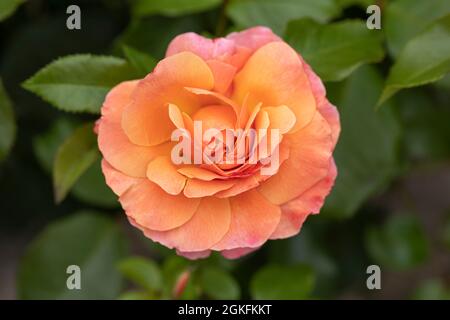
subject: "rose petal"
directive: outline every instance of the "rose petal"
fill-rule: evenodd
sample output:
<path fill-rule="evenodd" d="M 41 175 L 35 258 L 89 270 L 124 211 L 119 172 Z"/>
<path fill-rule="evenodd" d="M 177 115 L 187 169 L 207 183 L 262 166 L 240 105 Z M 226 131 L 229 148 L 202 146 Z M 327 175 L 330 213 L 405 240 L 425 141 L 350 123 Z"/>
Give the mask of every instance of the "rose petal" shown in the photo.
<path fill-rule="evenodd" d="M 312 91 L 317 102 L 318 110 L 327 121 L 331 127 L 333 142 L 334 147 L 337 142 L 340 132 L 340 123 L 339 114 L 335 106 L 328 101 L 326 97 L 326 90 L 320 78 L 316 75 L 312 69 L 308 64 L 304 63 L 304 68 L 310 82 Z"/>
<path fill-rule="evenodd" d="M 310 214 L 317 214 L 323 205 L 326 197 L 330 192 L 335 180 L 337 174 L 337 170 L 334 162 L 332 159 L 330 166 L 328 176 L 320 181 L 297 198 L 281 206 L 282 212 L 279 224 L 271 236 L 270 239 L 281 239 L 291 237 L 299 232 L 303 223 Z"/>
<path fill-rule="evenodd" d="M 169 156 L 161 156 L 156 158 L 152 161 L 148 165 L 146 174 L 148 179 L 160 186 L 163 190 L 172 195 L 176 195 L 180 193 L 183 189 L 186 183 L 186 177 L 178 172 L 176 167 L 173 164 Z"/>
<path fill-rule="evenodd" d="M 121 119 L 121 115 L 125 106 L 130 102 L 130 97 L 137 85 L 139 81 L 129 81 L 120 84 L 113 88 L 107 96 L 101 110 L 102 116 L 98 123 L 98 142 L 99 148 L 103 156 L 113 167 L 130 176 L 137 177 L 144 177 L 148 163 L 153 159 L 161 154 L 165 154 L 170 151 L 172 144 L 167 143 L 152 147 L 148 147 L 138 146 L 131 143 L 123 131 L 120 124 Z"/>
<path fill-rule="evenodd" d="M 271 177 L 259 186 L 258 189 L 272 203 L 280 205 L 297 197 L 310 188 L 320 180 L 327 176 L 329 169 L 329 165 L 332 154 L 332 146 L 331 131 L 325 119 L 321 115 L 318 111 L 309 125 L 303 129 L 293 134 L 284 135 L 285 142 L 290 146 L 289 157 L 281 166 L 277 174 Z"/>
<path fill-rule="evenodd" d="M 141 227 L 148 229 L 163 231 L 173 229 L 178 227 L 184 224 L 192 218 L 200 203 L 200 199 L 190 199 L 181 194 L 176 196 L 168 194 L 157 185 L 146 179 L 141 179 L 140 182 L 135 184 L 120 196 L 119 200 L 127 215 L 136 221 Z"/>
<path fill-rule="evenodd" d="M 278 41 L 283 41 L 267 27 L 258 26 L 239 32 L 234 32 L 229 34 L 226 38 L 227 39 L 234 41 L 235 45 L 244 47 L 250 49 L 252 52 L 267 44 L 271 42 Z"/>
<path fill-rule="evenodd" d="M 272 204 L 259 193 L 255 190 L 251 190 L 230 198 L 231 210 L 231 223 L 228 231 L 221 241 L 212 247 L 215 250 L 225 250 L 243 247 L 248 247 L 252 248 L 261 246 L 270 236 L 278 225 L 280 219 L 281 211 L 279 207 Z"/>
<path fill-rule="evenodd" d="M 191 260 L 194 260 L 206 258 L 211 255 L 211 251 L 209 250 L 194 252 L 184 252 L 177 250 L 176 249 L 177 254 Z"/>
<path fill-rule="evenodd" d="M 222 94 L 215 92 L 203 89 L 186 87 L 185 89 L 203 98 L 201 101 L 203 105 L 223 104 L 226 105 L 230 106 L 234 111 L 235 109 L 235 114 L 238 115 L 239 109 L 240 109 L 238 105 L 233 101 Z"/>
<path fill-rule="evenodd" d="M 279 129 L 281 134 L 287 133 L 292 129 L 295 124 L 296 120 L 295 114 L 291 110 L 289 107 L 282 105 L 283 106 L 271 107 L 265 107 L 261 110 L 267 112 L 269 119 L 270 124 L 269 129 Z"/>
<path fill-rule="evenodd" d="M 209 90 L 213 88 L 214 84 L 213 74 L 207 64 L 199 57 L 189 52 L 184 52 L 163 59 L 147 77 L 140 81 L 133 95 L 133 101 L 125 107 L 122 119 L 122 126 L 129 139 L 136 144 L 146 146 L 152 146 L 167 141 L 170 137 L 174 127 L 169 118 L 168 110 L 168 104 L 171 103 L 178 106 L 182 112 L 190 114 L 199 108 L 200 104 L 197 97 L 183 88 L 186 87 L 195 87 Z"/>
<path fill-rule="evenodd" d="M 104 158 L 101 162 L 101 166 L 103 174 L 105 177 L 106 183 L 113 191 L 116 195 L 120 196 L 133 185 L 139 182 L 142 179 L 133 178 L 120 172 L 112 167 Z"/>
<path fill-rule="evenodd" d="M 259 247 L 255 248 L 238 248 L 229 250 L 225 250 L 221 251 L 222 256 L 223 256 L 228 259 L 236 259 L 248 254 L 249 254 L 259 249 Z"/>
<path fill-rule="evenodd" d="M 258 186 L 259 182 L 255 176 L 251 176 L 244 178 L 234 179 L 235 183 L 229 188 L 225 190 L 219 192 L 215 194 L 216 197 L 225 198 L 231 197 L 237 195 L 246 191 L 254 188 Z"/>
<path fill-rule="evenodd" d="M 159 232 L 145 229 L 144 233 L 150 238 L 170 248 L 177 248 L 179 251 L 186 252 L 209 250 L 215 244 L 222 239 L 228 230 L 230 225 L 230 206 L 227 199 L 220 199 L 213 197 L 202 198 L 198 208 L 193 217 L 185 224 L 175 229 L 164 232 Z"/>
<path fill-rule="evenodd" d="M 209 39 L 192 32 L 188 32 L 177 36 L 170 43 L 166 52 L 166 57 L 168 57 L 183 52 L 191 52 L 206 60 L 213 59 L 224 58 L 233 54 L 235 50 L 235 46 L 233 41 L 223 38 L 213 39 Z"/>
<path fill-rule="evenodd" d="M 189 178 L 193 178 L 206 181 L 210 181 L 214 179 L 219 179 L 223 177 L 219 175 L 206 169 L 201 168 L 196 166 L 188 166 L 177 169 L 179 170 L 177 171 Z"/>
<path fill-rule="evenodd" d="M 297 53 L 285 43 L 281 42 L 271 42 L 257 50 L 249 59 L 245 65 L 235 77 L 234 86 L 233 100 L 241 104 L 250 92 L 248 105 L 253 105 L 261 101 L 264 106 L 270 106 L 287 105 L 293 112 L 296 118 L 296 122 L 291 132 L 295 132 L 305 127 L 312 119 L 316 110 L 316 102 L 311 91 L 311 87 L 301 61 Z"/>
<path fill-rule="evenodd" d="M 217 180 L 207 181 L 196 179 L 188 179 L 185 187 L 183 192 L 186 197 L 192 198 L 196 198 L 210 196 L 216 194 L 217 192 L 225 190 L 231 188 L 235 182 L 231 180 Z"/>
<path fill-rule="evenodd" d="M 208 60 L 207 63 L 211 70 L 214 76 L 214 86 L 213 90 L 219 93 L 223 93 L 227 92 L 233 80 L 235 74 L 238 69 L 230 64 L 216 60 Z"/>

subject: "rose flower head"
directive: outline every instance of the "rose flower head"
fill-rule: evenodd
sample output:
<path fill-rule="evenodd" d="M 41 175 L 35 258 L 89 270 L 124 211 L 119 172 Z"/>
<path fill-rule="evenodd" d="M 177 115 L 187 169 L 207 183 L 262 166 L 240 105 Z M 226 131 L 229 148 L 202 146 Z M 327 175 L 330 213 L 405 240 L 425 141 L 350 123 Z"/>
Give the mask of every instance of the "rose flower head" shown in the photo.
<path fill-rule="evenodd" d="M 131 224 L 140 229 L 149 238 L 167 247 L 176 249 L 177 253 L 191 259 L 206 257 L 213 251 L 218 251 L 227 258 L 237 258 L 262 246 L 267 240 L 286 238 L 297 234 L 308 215 L 319 212 L 334 183 L 337 173 L 332 154 L 340 132 L 339 116 L 337 110 L 326 98 L 325 89 L 320 79 L 296 51 L 266 27 L 257 27 L 231 34 L 224 38 L 208 39 L 194 33 L 180 34 L 169 45 L 165 57 L 145 79 L 123 82 L 112 89 L 107 95 L 96 127 L 99 147 L 103 156 L 102 169 L 109 187 L 119 196 L 119 200 Z"/>

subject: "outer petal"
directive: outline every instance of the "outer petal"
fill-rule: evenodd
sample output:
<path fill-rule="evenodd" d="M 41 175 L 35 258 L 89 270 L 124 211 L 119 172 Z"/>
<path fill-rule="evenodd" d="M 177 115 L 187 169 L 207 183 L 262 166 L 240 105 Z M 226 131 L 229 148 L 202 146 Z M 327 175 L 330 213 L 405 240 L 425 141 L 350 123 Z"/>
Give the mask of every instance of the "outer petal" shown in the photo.
<path fill-rule="evenodd" d="M 234 32 L 228 35 L 226 38 L 233 41 L 237 45 L 235 46 L 240 46 L 245 47 L 251 50 L 252 52 L 267 44 L 268 43 L 276 41 L 283 41 L 279 37 L 272 32 L 268 27 L 257 26 L 240 32 Z"/>
<path fill-rule="evenodd" d="M 279 207 L 272 204 L 254 189 L 230 198 L 232 216 L 231 217 L 231 224 L 227 233 L 220 242 L 213 246 L 213 250 L 226 250 L 244 247 L 252 248 L 261 246 L 268 239 L 275 229 L 279 222 L 281 211 Z"/>
<path fill-rule="evenodd" d="M 194 252 L 184 252 L 177 250 L 177 254 L 191 260 L 194 260 L 206 258 L 211 254 L 211 251 L 209 250 Z"/>
<path fill-rule="evenodd" d="M 229 229 L 231 216 L 229 203 L 227 199 L 220 199 L 213 197 L 202 198 L 198 208 L 193 217 L 185 224 L 175 229 L 164 232 L 159 232 L 146 229 L 144 232 L 146 236 L 170 248 L 175 248 L 183 252 L 195 252 L 209 250 L 215 244 L 220 241 Z"/>
<path fill-rule="evenodd" d="M 336 145 L 340 132 L 340 125 L 339 114 L 335 106 L 328 101 L 326 97 L 326 90 L 321 80 L 314 72 L 310 66 L 304 62 L 304 68 L 310 82 L 312 91 L 316 100 L 317 105 L 319 111 L 329 124 L 332 132 L 333 144 Z"/>
<path fill-rule="evenodd" d="M 230 64 L 223 62 L 219 60 L 208 60 L 207 62 L 214 76 L 214 91 L 221 93 L 227 92 L 233 80 L 235 74 L 238 69 Z"/>
<path fill-rule="evenodd" d="M 213 88 L 214 84 L 213 74 L 207 64 L 201 58 L 190 52 L 183 52 L 164 59 L 155 67 L 154 71 L 145 78 L 141 80 L 133 95 L 133 102 L 126 106 L 123 113 L 122 122 L 122 126 L 129 139 L 136 144 L 146 146 L 152 146 L 167 141 L 175 127 L 169 118 L 168 109 L 168 103 L 178 106 L 180 110 L 189 114 L 197 110 L 200 106 L 198 99 L 195 95 L 184 89 L 184 87 L 195 87 L 209 90 Z"/>
<path fill-rule="evenodd" d="M 200 202 L 198 199 L 191 199 L 187 198 L 182 195 L 173 196 L 168 194 L 154 183 L 146 179 L 141 179 L 140 182 L 135 184 L 120 196 L 119 200 L 127 215 L 143 228 L 161 231 L 173 229 L 178 227 L 184 224 L 191 219 L 198 207 Z"/>
<path fill-rule="evenodd" d="M 311 213 L 314 214 L 318 213 L 323 205 L 326 197 L 330 192 L 336 178 L 337 172 L 334 160 L 332 160 L 330 166 L 329 172 L 327 177 L 316 184 L 297 198 L 281 206 L 282 212 L 281 218 L 279 224 L 270 238 L 273 239 L 277 239 L 290 237 L 298 233 L 304 221 Z"/>
<path fill-rule="evenodd" d="M 330 160 L 332 156 L 332 146 L 331 131 L 329 125 L 318 111 L 311 122 L 308 126 L 294 134 L 285 135 L 283 143 L 288 143 L 290 147 L 289 157 L 281 166 L 277 174 L 267 180 L 258 187 L 258 190 L 270 201 L 275 204 L 283 204 L 297 197 L 310 188 L 319 181 L 328 175 Z"/>
<path fill-rule="evenodd" d="M 285 43 L 281 42 L 272 42 L 258 49 L 249 59 L 245 65 L 235 78 L 234 86 L 235 90 L 233 96 L 234 100 L 242 104 L 245 98 L 249 93 L 249 100 L 246 104 L 252 106 L 260 102 L 265 106 L 273 106 L 286 105 L 292 110 L 296 118 L 296 122 L 291 132 L 295 132 L 306 126 L 312 119 L 316 110 L 316 102 L 312 93 L 309 82 L 301 61 L 297 53 Z"/>
<path fill-rule="evenodd" d="M 214 39 L 209 39 L 192 32 L 188 32 L 177 36 L 170 43 L 166 52 L 166 57 L 172 56 L 181 52 L 192 52 L 205 60 L 216 59 L 229 56 L 235 52 L 235 46 L 233 41 L 222 38 Z"/>
<path fill-rule="evenodd" d="M 142 179 L 134 178 L 128 176 L 113 168 L 104 158 L 101 162 L 102 171 L 105 177 L 106 182 L 108 186 L 112 189 L 115 194 L 119 196 L 123 194 L 126 191 L 133 185 L 139 182 Z"/>
<path fill-rule="evenodd" d="M 165 144 L 153 147 L 144 147 L 135 145 L 131 143 L 123 131 L 120 125 L 121 115 L 125 106 L 130 103 L 131 95 L 139 81 L 130 81 L 121 83 L 111 90 L 107 96 L 101 110 L 102 116 L 98 122 L 98 140 L 99 148 L 106 160 L 115 168 L 130 176 L 137 177 L 144 177 L 148 163 L 155 157 L 169 151 L 171 147 L 170 143 Z"/>
<path fill-rule="evenodd" d="M 229 250 L 225 250 L 221 251 L 222 256 L 223 256 L 228 259 L 236 259 L 248 254 L 249 254 L 259 249 L 258 247 L 256 248 L 238 248 Z"/>

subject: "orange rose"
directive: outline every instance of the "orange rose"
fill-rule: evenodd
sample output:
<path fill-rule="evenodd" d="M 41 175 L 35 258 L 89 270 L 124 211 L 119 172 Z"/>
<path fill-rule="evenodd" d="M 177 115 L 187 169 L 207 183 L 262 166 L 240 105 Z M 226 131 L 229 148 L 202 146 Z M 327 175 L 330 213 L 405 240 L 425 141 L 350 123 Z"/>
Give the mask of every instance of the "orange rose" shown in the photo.
<path fill-rule="evenodd" d="M 339 116 L 335 107 L 328 102 L 321 80 L 292 48 L 266 28 L 257 27 L 211 41 L 194 33 L 179 34 L 170 44 L 165 57 L 145 79 L 120 83 L 107 95 L 97 127 L 99 147 L 103 155 L 102 169 L 107 183 L 117 195 L 131 223 L 151 239 L 177 251 L 181 255 L 194 259 L 208 256 L 212 250 L 219 251 L 227 258 L 236 258 L 258 248 L 270 239 L 286 238 L 297 234 L 308 215 L 318 213 L 335 180 L 336 170 L 332 155 L 340 130 Z M 223 142 L 218 136 L 195 136 L 195 123 L 200 123 L 203 130 L 216 129 L 223 135 L 226 130 L 256 131 L 256 136 L 241 135 L 233 143 L 243 142 L 243 156 L 238 156 L 235 149 L 224 147 L 214 161 L 207 155 L 201 163 L 193 162 L 174 163 L 174 154 L 179 153 L 185 159 L 191 160 L 197 150 L 204 152 L 212 143 Z M 173 132 L 178 129 L 183 131 L 181 142 L 192 144 L 192 153 L 174 151 L 179 144 L 173 140 Z M 267 152 L 253 152 L 264 142 L 267 146 Z M 225 158 L 240 159 L 239 163 L 220 162 Z"/>

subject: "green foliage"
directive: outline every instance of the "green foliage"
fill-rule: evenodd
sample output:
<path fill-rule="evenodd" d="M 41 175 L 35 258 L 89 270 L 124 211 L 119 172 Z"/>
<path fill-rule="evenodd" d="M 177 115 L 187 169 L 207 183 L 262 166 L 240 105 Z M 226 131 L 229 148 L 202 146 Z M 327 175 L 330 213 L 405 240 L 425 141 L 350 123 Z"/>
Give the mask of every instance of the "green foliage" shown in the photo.
<path fill-rule="evenodd" d="M 366 244 L 368 252 L 377 263 L 395 270 L 402 270 L 414 267 L 424 262 L 428 254 L 428 243 L 419 221 L 415 216 L 398 214 L 390 218 L 388 222 L 382 227 L 372 227 L 367 231 L 366 238 Z"/>
<path fill-rule="evenodd" d="M 105 183 L 105 179 L 101 170 L 101 161 L 99 157 L 86 171 L 82 173 L 71 189 L 70 192 L 81 201 L 95 206 L 109 208 L 118 206 L 117 197 Z M 45 132 L 37 136 L 33 140 L 33 145 L 34 153 L 40 164 L 48 174 L 52 173 L 55 157 L 58 149 L 73 132 L 78 125 L 76 121 L 64 118 L 60 118 Z"/>
<path fill-rule="evenodd" d="M 362 67 L 345 81 L 338 84 L 330 84 L 328 95 L 331 102 L 339 107 L 342 130 L 334 155 L 339 173 L 334 187 L 326 202 L 325 211 L 333 216 L 340 217 L 351 217 L 365 201 L 381 189 L 396 175 L 398 168 L 398 150 L 400 134 L 400 128 L 391 105 L 386 105 L 383 110 L 375 111 L 376 102 L 382 87 L 382 80 L 378 72 L 370 67 Z"/>
<path fill-rule="evenodd" d="M 435 23 L 425 31 L 418 36 L 409 41 L 399 55 L 395 63 L 392 67 L 387 78 L 385 87 L 380 99 L 380 103 L 386 100 L 398 91 L 402 89 L 418 86 L 437 81 L 445 76 L 450 70 L 450 14 Z"/>
<path fill-rule="evenodd" d="M 122 274 L 129 280 L 130 280 L 137 285 L 145 289 L 150 293 L 161 290 L 162 286 L 162 277 L 161 273 L 157 264 L 150 260 L 138 257 L 130 257 L 121 261 L 119 265 L 119 269 Z"/>
<path fill-rule="evenodd" d="M 312 1 L 308 0 L 231 0 L 227 8 L 227 13 L 231 20 L 240 28 L 246 28 L 258 25 L 263 25 L 269 27 L 275 32 L 280 35 L 284 32 L 288 21 L 305 17 L 309 17 L 320 22 L 324 22 L 328 21 L 339 14 L 339 9 L 333 0 L 316 0 Z"/>
<path fill-rule="evenodd" d="M 17 128 L 16 130 L 15 118 L 11 100 L 8 96 L 2 82 L 0 77 L 0 161 L 4 159 L 8 154 L 14 142 L 15 137 Z"/>
<path fill-rule="evenodd" d="M 124 45 L 123 50 L 126 57 L 130 64 L 134 67 L 141 77 L 144 77 L 153 70 L 157 63 L 157 62 L 154 58 L 147 54 L 131 47 Z"/>
<path fill-rule="evenodd" d="M 53 170 L 53 176 L 55 199 L 57 203 L 61 202 L 66 196 L 70 189 L 82 174 L 95 162 L 99 155 L 98 149 L 97 148 L 96 137 L 93 131 L 93 123 L 88 123 L 75 130 L 73 134 L 60 146 L 56 155 Z"/>
<path fill-rule="evenodd" d="M 70 112 L 80 112 L 99 113 L 101 106 L 108 91 L 117 84 L 123 81 L 133 79 L 137 77 L 136 73 L 130 65 L 124 60 L 119 58 L 106 56 L 96 56 L 85 54 L 87 55 L 73 55 L 58 59 L 42 69 L 32 77 L 23 83 L 24 88 L 36 94 L 59 109 Z"/>
<path fill-rule="evenodd" d="M 304 299 L 308 298 L 314 286 L 315 280 L 315 275 L 313 270 L 308 266 L 304 265 L 286 266 L 268 265 L 259 270 L 252 279 L 250 288 L 253 299 L 285 299 L 289 300 L 298 299 Z"/>
<path fill-rule="evenodd" d="M 52 171 L 55 156 L 60 146 L 73 132 L 78 125 L 77 121 L 70 120 L 66 118 L 61 118 L 57 121 L 55 121 L 49 129 L 43 133 L 34 137 L 33 141 L 33 145 L 34 153 L 41 166 L 49 173 L 53 172 Z"/>
<path fill-rule="evenodd" d="M 433 0 L 421 1 L 397 0 L 388 2 L 384 14 L 384 23 L 383 28 L 386 34 L 388 47 L 390 52 L 393 56 L 398 56 L 408 41 L 415 37 L 433 22 L 450 13 L 450 2 L 446 0 Z"/>
<path fill-rule="evenodd" d="M 84 203 L 99 207 L 108 208 L 114 208 L 119 206 L 117 197 L 106 184 L 104 176 L 101 169 L 101 161 L 99 157 L 78 179 L 70 190 L 75 197 Z"/>
<path fill-rule="evenodd" d="M 148 52 L 152 56 L 159 59 L 164 57 L 168 45 L 173 38 L 182 33 L 187 32 L 201 32 L 203 28 L 201 21 L 197 16 L 189 16 L 176 19 L 161 17 L 153 17 L 145 19 L 138 19 L 132 20 L 130 24 L 124 32 L 119 38 L 116 43 L 121 49 L 125 43 L 126 45 L 144 52 Z M 160 27 L 164 24 L 164 28 Z"/>
<path fill-rule="evenodd" d="M 431 279 L 421 283 L 414 293 L 412 298 L 416 300 L 450 300 L 450 289 L 445 287 L 443 281 L 436 279 Z"/>
<path fill-rule="evenodd" d="M 158 0 L 134 0 L 132 10 L 133 8 L 133 13 L 137 16 L 143 16 L 155 14 L 159 14 L 172 17 L 188 14 L 204 11 L 211 9 L 218 6 L 221 2 L 221 0 L 194 0 L 196 1 L 188 0 L 166 0 L 162 1 Z"/>
<path fill-rule="evenodd" d="M 234 299 L 238 299 L 240 296 L 240 290 L 239 286 L 232 276 L 223 270 L 217 267 L 207 267 L 203 269 L 200 276 L 201 286 L 207 296 L 216 299 L 221 299 L 225 300 Z"/>
<path fill-rule="evenodd" d="M 320 77 L 325 81 L 339 81 L 346 77 L 362 64 L 380 61 L 383 57 L 384 53 L 382 45 L 383 36 L 381 32 L 367 29 L 365 22 L 358 20 L 351 20 L 327 24 L 320 24 L 310 19 L 301 19 L 289 23 L 287 29 L 285 39 L 294 47 L 311 66 Z"/>
<path fill-rule="evenodd" d="M 374 2 L 373 0 L 336 0 L 336 2 L 340 7 L 345 8 L 355 5 L 357 5 L 365 9 L 369 6 L 375 3 Z"/>
<path fill-rule="evenodd" d="M 153 296 L 148 293 L 144 291 L 128 291 L 126 292 L 125 292 L 118 297 L 119 300 L 152 300 L 153 298 Z"/>
<path fill-rule="evenodd" d="M 162 266 L 162 270 L 164 282 L 163 292 L 162 293 L 164 298 L 174 298 L 174 289 L 177 283 L 181 276 L 185 273 L 191 274 L 192 270 L 190 264 L 187 260 L 180 257 L 172 254 L 164 262 Z M 200 295 L 199 289 L 194 282 L 194 278 L 189 275 L 185 289 L 182 291 L 180 296 L 176 297 L 178 299 L 197 299 Z"/>
<path fill-rule="evenodd" d="M 100 214 L 93 212 L 79 212 L 66 218 L 48 225 L 30 244 L 21 262 L 18 277 L 18 287 L 19 297 L 23 299 L 112 299 L 117 297 L 121 289 L 122 279 L 115 267 L 117 263 L 124 255 L 126 251 L 126 247 L 123 236 L 114 221 Z M 81 290 L 69 290 L 66 285 L 66 280 L 70 275 L 65 272 L 70 265 L 78 265 L 81 270 Z"/>
<path fill-rule="evenodd" d="M 447 120 L 450 119 L 450 109 L 443 103 L 434 97 L 430 97 L 425 90 L 417 88 L 418 89 L 401 92 L 396 96 L 396 102 L 403 127 L 408 129 L 403 131 L 404 139 L 402 154 L 406 157 L 418 161 L 426 161 L 427 159 L 442 160 L 447 159 L 450 155 L 450 127 Z"/>
<path fill-rule="evenodd" d="M 449 214 L 446 218 L 446 219 L 443 224 L 442 238 L 445 245 L 446 245 L 448 250 L 450 250 L 450 216 Z"/>
<path fill-rule="evenodd" d="M 21 4 L 25 2 L 25 0 L 2 0 L 0 3 L 0 22 L 6 19 L 12 15 L 17 9 Z"/>
<path fill-rule="evenodd" d="M 450 224 L 440 203 L 429 195 L 442 187 L 440 179 L 428 179 L 424 167 L 438 176 L 447 170 L 450 153 L 450 46 L 450 2 L 446 0 L 397 0 L 376 2 L 369 0 L 176 0 L 85 1 L 83 5 L 82 30 L 70 31 L 65 28 L 65 9 L 71 1 L 61 0 L 42 6 L 29 2 L 16 16 L 11 15 L 23 0 L 0 0 L 0 20 L 9 19 L 0 26 L 6 36 L 0 38 L 0 73 L 14 102 L 14 116 L 11 102 L 0 82 L 0 161 L 13 152 L 0 166 L 0 212 L 19 227 L 44 223 L 60 216 L 64 217 L 48 225 L 29 246 L 23 257 L 18 274 L 18 297 L 28 299 L 112 299 L 135 300 L 165 299 L 298 299 L 348 297 L 370 297 L 365 285 L 365 268 L 374 262 L 394 272 L 407 270 L 415 277 L 420 265 L 420 279 L 426 279 L 414 290 L 403 294 L 398 298 L 449 299 L 448 272 L 442 267 L 436 279 L 435 257 L 450 250 Z M 145 244 L 132 247 L 143 256 L 129 256 L 118 224 L 126 220 L 123 211 L 117 219 L 89 211 L 63 216 L 82 207 L 119 209 L 117 196 L 106 186 L 92 122 L 97 119 L 106 94 L 121 81 L 144 78 L 165 55 L 169 42 L 180 33 L 193 32 L 212 38 L 257 25 L 268 26 L 297 50 L 327 85 L 327 98 L 339 109 L 342 131 L 334 155 L 338 170 L 338 177 L 321 215 L 307 218 L 298 237 L 266 243 L 263 248 L 248 257 L 230 261 L 215 253 L 205 260 L 190 261 L 145 238 Z M 366 7 L 376 3 L 382 8 L 382 30 L 368 30 L 365 25 Z M 81 266 L 82 290 L 68 290 L 66 267 L 75 264 Z M 406 188 L 420 188 L 423 174 L 430 189 L 403 203 Z M 427 226 L 437 225 L 435 241 L 429 243 L 422 229 L 425 222 Z M 59 203 L 70 191 L 71 197 L 58 206 L 51 199 L 50 176 L 52 172 L 56 199 Z M 395 283 L 382 283 L 384 292 L 397 292 Z M 396 214 L 410 210 L 415 207 L 420 220 L 413 216 Z M 41 97 L 44 102 L 21 89 L 19 84 L 32 74 L 22 87 Z M 45 108 L 45 101 L 59 109 Z M 433 208 L 431 215 L 420 208 Z M 23 207 L 17 200 L 32 204 Z M 377 100 L 385 105 L 376 109 Z M 16 123 L 21 127 L 16 137 Z M 123 280 L 128 280 L 126 289 L 122 285 Z M 111 54 L 124 57 L 105 56 L 99 54 Z"/>

